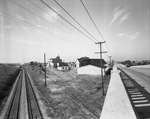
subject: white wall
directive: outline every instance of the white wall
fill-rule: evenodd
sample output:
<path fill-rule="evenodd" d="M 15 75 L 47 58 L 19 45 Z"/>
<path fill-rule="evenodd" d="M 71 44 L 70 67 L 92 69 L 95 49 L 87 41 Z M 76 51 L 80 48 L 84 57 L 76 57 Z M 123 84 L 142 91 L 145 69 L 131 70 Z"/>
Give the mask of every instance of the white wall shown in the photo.
<path fill-rule="evenodd" d="M 101 114 L 100 119 L 137 119 L 133 109 L 130 101 L 128 97 L 127 93 L 125 89 L 122 81 L 120 75 L 119 76 L 120 71 L 118 70 L 117 69 L 116 65 L 114 65 L 113 70 L 111 72 L 111 77 L 109 85 L 106 96 L 104 104 L 102 110 Z"/>
<path fill-rule="evenodd" d="M 80 68 L 79 67 L 80 64 L 78 60 L 76 62 L 76 68 Z"/>
<path fill-rule="evenodd" d="M 86 65 L 86 66 L 79 67 L 77 70 L 77 73 L 80 74 L 88 74 L 97 75 L 101 75 L 101 68 L 94 66 L 90 65 Z M 103 69 L 103 73 L 104 75 L 104 71 Z"/>

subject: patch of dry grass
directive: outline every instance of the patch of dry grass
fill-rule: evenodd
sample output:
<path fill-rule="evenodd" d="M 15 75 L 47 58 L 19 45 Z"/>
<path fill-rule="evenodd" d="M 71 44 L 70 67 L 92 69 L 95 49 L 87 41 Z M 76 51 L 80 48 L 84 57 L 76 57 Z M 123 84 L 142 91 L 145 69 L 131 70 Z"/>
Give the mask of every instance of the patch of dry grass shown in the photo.
<path fill-rule="evenodd" d="M 32 78 L 40 93 L 41 98 L 44 103 L 48 116 L 52 118 L 53 119 L 95 119 L 95 115 L 98 117 L 100 114 L 104 100 L 105 97 L 102 96 L 101 83 L 101 81 L 100 76 L 86 75 L 77 75 L 76 73 L 76 69 L 72 67 L 71 71 L 65 72 L 58 71 L 55 69 L 47 69 L 47 86 L 45 89 L 44 84 L 44 73 L 39 74 L 38 67 L 36 67 L 37 70 L 31 68 L 31 66 L 28 70 Z M 108 76 L 104 78 L 108 80 L 105 81 L 105 85 L 108 85 L 109 81 L 109 77 Z M 92 114 L 90 113 L 94 113 L 94 115 Z M 107 89 L 106 87 L 105 90 Z"/>

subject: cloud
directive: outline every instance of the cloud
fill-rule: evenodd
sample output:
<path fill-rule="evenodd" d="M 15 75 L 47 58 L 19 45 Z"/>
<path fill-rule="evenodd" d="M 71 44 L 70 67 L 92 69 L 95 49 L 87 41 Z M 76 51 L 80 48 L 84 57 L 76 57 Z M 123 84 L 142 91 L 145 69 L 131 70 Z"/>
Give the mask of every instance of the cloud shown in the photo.
<path fill-rule="evenodd" d="M 46 30 L 50 29 L 48 27 L 44 27 L 45 31 Z"/>
<path fill-rule="evenodd" d="M 37 24 L 36 25 L 37 27 L 42 28 L 42 26 Z"/>
<path fill-rule="evenodd" d="M 146 25 L 141 31 L 142 32 L 144 32 L 148 30 L 150 26 Z"/>
<path fill-rule="evenodd" d="M 133 40 L 138 38 L 139 36 L 139 32 L 136 32 L 136 33 L 129 35 L 128 36 L 129 39 Z"/>
<path fill-rule="evenodd" d="M 21 15 L 17 14 L 16 13 L 16 17 L 21 20 L 25 20 L 24 19 Z"/>
<path fill-rule="evenodd" d="M 4 29 L 10 29 L 14 27 L 10 25 L 6 25 L 5 27 L 4 25 Z"/>
<path fill-rule="evenodd" d="M 48 30 L 48 27 L 43 26 L 38 24 L 36 24 L 36 27 L 40 28 L 39 29 Z M 38 30 L 38 31 L 39 31 L 40 30 Z"/>
<path fill-rule="evenodd" d="M 28 27 L 22 26 L 22 29 L 27 30 L 28 30 Z"/>
<path fill-rule="evenodd" d="M 135 32 L 135 33 L 129 35 L 124 33 L 121 33 L 117 34 L 117 37 L 120 38 L 125 37 L 125 38 L 133 40 L 138 38 L 139 36 L 139 32 Z"/>
<path fill-rule="evenodd" d="M 49 21 L 51 22 L 56 21 L 59 19 L 59 15 L 56 13 L 50 10 L 48 10 L 48 11 L 43 13 L 44 18 Z M 59 12 L 58 8 L 56 11 L 58 11 L 58 14 Z"/>
<path fill-rule="evenodd" d="M 48 27 L 37 24 L 36 27 L 38 27 L 37 31 L 36 29 L 37 33 L 48 34 L 46 33 L 45 32 L 45 31 L 53 33 L 52 32 L 51 30 L 50 32 Z"/>
<path fill-rule="evenodd" d="M 28 44 L 32 44 L 32 45 L 37 43 L 35 42 L 30 40 L 30 41 L 23 39 L 13 39 L 13 41 L 23 43 Z"/>
<path fill-rule="evenodd" d="M 120 7 L 122 6 L 120 5 L 114 9 L 113 13 L 113 17 L 110 23 L 109 24 L 110 27 L 115 21 L 119 19 L 119 18 L 126 10 L 126 8 L 121 9 Z"/>
<path fill-rule="evenodd" d="M 123 21 L 124 21 L 128 19 L 131 13 L 127 12 L 129 13 L 125 13 L 121 18 L 119 22 L 120 25 Z"/>
<path fill-rule="evenodd" d="M 123 37 L 127 35 L 124 33 L 120 33 L 116 35 L 118 36 L 116 37 Z"/>

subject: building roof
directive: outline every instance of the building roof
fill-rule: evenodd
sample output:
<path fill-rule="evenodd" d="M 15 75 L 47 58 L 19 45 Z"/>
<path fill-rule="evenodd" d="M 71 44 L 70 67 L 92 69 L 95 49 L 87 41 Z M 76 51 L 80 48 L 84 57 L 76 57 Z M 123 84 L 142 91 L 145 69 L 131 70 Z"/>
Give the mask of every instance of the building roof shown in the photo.
<path fill-rule="evenodd" d="M 80 62 L 82 62 L 84 60 L 89 60 L 89 57 L 83 57 L 76 59 Z"/>
<path fill-rule="evenodd" d="M 62 58 L 61 60 L 59 56 L 55 57 L 57 58 L 50 58 L 49 61 L 52 61 L 54 63 L 58 63 L 62 62 Z"/>
<path fill-rule="evenodd" d="M 104 59 L 91 59 L 87 57 L 83 57 L 76 60 L 78 60 L 80 64 L 80 67 L 88 65 L 91 65 L 99 67 L 106 68 L 105 64 L 107 64 Z M 101 60 L 102 62 L 102 67 L 100 64 Z"/>
<path fill-rule="evenodd" d="M 105 64 L 107 64 L 104 59 L 90 59 L 89 65 L 90 64 L 94 66 L 105 68 L 106 68 Z M 100 62 L 102 61 L 102 67 L 100 63 Z"/>
<path fill-rule="evenodd" d="M 61 61 L 60 66 L 68 66 L 68 63 L 64 62 L 62 62 Z"/>

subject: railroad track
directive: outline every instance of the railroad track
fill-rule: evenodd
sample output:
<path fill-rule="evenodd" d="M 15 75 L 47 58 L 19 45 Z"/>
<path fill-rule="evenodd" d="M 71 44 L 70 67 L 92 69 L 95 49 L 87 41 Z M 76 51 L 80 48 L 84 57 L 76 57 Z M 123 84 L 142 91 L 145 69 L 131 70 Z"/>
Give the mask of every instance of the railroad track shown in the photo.
<path fill-rule="evenodd" d="M 124 85 L 130 101 L 137 117 L 137 119 L 149 119 L 150 117 L 150 96 L 149 92 L 146 91 L 145 88 L 140 85 L 135 81 L 137 80 L 134 80 L 122 70 L 121 71 L 120 75 Z M 146 76 L 148 77 L 147 74 Z"/>
<path fill-rule="evenodd" d="M 22 70 L 20 74 L 19 72 L 19 77 L 17 83 L 13 94 L 12 99 L 8 108 L 8 110 L 6 114 L 5 119 L 19 119 L 19 115 L 20 103 L 21 94 L 22 84 L 23 71 Z"/>
<path fill-rule="evenodd" d="M 26 94 L 27 100 L 27 107 L 28 107 L 27 109 L 28 113 L 27 118 L 30 119 L 43 119 L 43 117 L 40 109 L 38 103 L 35 93 L 31 84 L 30 79 L 28 75 L 28 74 L 25 69 L 22 69 L 19 75 L 19 77 L 15 88 L 9 105 L 8 108 L 8 109 L 5 115 L 5 119 L 25 119 L 25 117 L 22 117 L 21 113 L 20 109 L 21 111 L 22 94 L 23 96 L 22 92 L 21 94 L 22 90 L 26 90 L 26 93 L 24 95 Z M 23 87 L 23 82 L 25 83 L 26 87 Z M 26 81 L 23 81 L 24 79 Z"/>
<path fill-rule="evenodd" d="M 29 119 L 43 119 L 43 117 L 40 109 L 38 103 L 37 99 L 32 86 L 28 75 L 26 71 L 25 72 L 26 86 L 27 97 L 28 109 Z"/>

